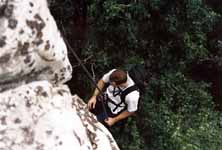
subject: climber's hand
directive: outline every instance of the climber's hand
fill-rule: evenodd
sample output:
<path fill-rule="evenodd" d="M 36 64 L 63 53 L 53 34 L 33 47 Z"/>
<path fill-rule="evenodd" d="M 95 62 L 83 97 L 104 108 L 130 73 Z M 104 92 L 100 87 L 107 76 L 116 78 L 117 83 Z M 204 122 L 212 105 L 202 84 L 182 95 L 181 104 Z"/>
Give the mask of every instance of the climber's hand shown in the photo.
<path fill-rule="evenodd" d="M 107 117 L 109 118 L 105 119 L 105 123 L 109 126 L 111 126 L 115 124 L 116 120 L 115 118 Z"/>
<path fill-rule="evenodd" d="M 96 104 L 96 96 L 92 96 L 89 101 L 88 100 L 87 106 L 89 110 L 92 109 L 94 109 Z"/>

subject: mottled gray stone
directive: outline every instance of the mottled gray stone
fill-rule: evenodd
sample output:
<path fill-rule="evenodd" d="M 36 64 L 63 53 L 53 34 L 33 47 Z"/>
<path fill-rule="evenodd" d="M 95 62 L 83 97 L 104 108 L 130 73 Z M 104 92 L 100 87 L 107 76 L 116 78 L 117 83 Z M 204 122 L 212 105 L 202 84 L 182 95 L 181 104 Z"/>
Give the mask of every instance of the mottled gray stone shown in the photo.
<path fill-rule="evenodd" d="M 58 30 L 55 22 L 48 9 L 46 0 L 0 0 L 0 92 L 0 150 L 117 150 L 119 149 L 111 134 L 103 125 L 96 120 L 95 116 L 88 111 L 86 105 L 77 95 L 72 96 L 68 87 L 63 84 L 71 78 L 72 69 L 67 56 L 67 48 Z"/>
<path fill-rule="evenodd" d="M 39 81 L 37 82 L 33 82 L 29 84 L 23 85 L 17 88 L 0 93 L 0 149 L 9 150 L 35 150 L 37 147 L 42 146 L 41 150 L 119 150 L 112 136 L 104 126 L 97 121 L 94 115 L 89 112 L 85 103 L 76 95 L 72 96 L 67 86 L 63 85 L 56 86 L 51 84 L 47 81 Z"/>
<path fill-rule="evenodd" d="M 57 84 L 64 83 L 71 78 L 72 68 L 68 59 L 67 54 L 67 49 L 54 20 L 50 13 L 45 0 L 40 0 L 36 1 L 32 0 L 4 0 L 0 2 L 0 31 L 2 31 L 0 34 L 0 75 L 1 79 L 0 86 L 0 91 L 6 90 L 5 88 L 1 88 L 3 84 L 6 88 L 5 84 L 10 83 L 11 80 L 19 79 L 19 82 L 14 82 L 13 86 L 18 86 L 29 81 L 26 77 L 32 73 L 33 80 L 48 80 L 49 82 Z M 60 70 L 60 69 L 66 68 L 66 72 L 61 73 Z M 1 76 L 1 74 L 6 74 L 10 76 Z M 36 72 L 41 72 L 41 74 L 36 74 Z M 29 11 L 33 11 L 30 15 Z M 44 70 L 47 66 L 48 70 Z M 53 74 L 52 75 L 51 70 L 53 70 Z M 53 47 L 50 45 L 54 45 Z M 36 70 L 33 72 L 32 70 Z"/>

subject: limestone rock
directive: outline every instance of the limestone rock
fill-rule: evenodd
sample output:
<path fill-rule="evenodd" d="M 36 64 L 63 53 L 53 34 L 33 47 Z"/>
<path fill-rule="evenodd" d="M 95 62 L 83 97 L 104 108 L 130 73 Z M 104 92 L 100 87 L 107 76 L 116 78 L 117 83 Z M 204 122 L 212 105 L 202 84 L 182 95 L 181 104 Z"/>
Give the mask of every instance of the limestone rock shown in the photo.
<path fill-rule="evenodd" d="M 0 149 L 9 150 L 33 150 L 37 149 L 46 150 L 93 150 L 91 149 L 100 150 L 117 150 L 118 148 L 111 135 L 104 126 L 97 121 L 94 115 L 93 115 L 88 111 L 85 103 L 77 96 L 72 96 L 66 85 L 54 86 L 45 80 L 24 85 L 12 90 L 9 90 L 0 94 Z"/>
<path fill-rule="evenodd" d="M 71 78 L 72 69 L 67 56 L 67 49 L 54 20 L 49 11 L 46 0 L 0 0 L 0 92 L 0 150 L 117 150 L 119 149 L 112 136 L 106 128 L 96 120 L 95 116 L 88 111 L 85 104 L 77 95 L 72 96 L 68 87 L 63 84 Z"/>
<path fill-rule="evenodd" d="M 47 80 L 53 83 L 63 83 L 71 78 L 72 67 L 71 66 L 68 59 L 66 46 L 64 42 L 53 18 L 50 14 L 47 4 L 46 0 L 40 0 L 36 1 L 32 0 L 2 0 L 0 3 L 0 72 L 0 91 L 26 83 L 37 80 Z"/>

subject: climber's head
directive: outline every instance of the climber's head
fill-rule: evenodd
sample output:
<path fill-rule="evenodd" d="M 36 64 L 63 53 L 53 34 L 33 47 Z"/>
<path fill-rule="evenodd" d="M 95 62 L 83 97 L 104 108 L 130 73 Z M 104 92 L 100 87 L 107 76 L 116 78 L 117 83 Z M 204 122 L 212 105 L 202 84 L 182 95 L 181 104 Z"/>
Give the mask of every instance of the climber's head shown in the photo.
<path fill-rule="evenodd" d="M 110 84 L 114 86 L 118 86 L 126 83 L 127 79 L 127 73 L 125 71 L 118 69 L 115 70 L 115 72 L 114 70 L 110 76 Z"/>

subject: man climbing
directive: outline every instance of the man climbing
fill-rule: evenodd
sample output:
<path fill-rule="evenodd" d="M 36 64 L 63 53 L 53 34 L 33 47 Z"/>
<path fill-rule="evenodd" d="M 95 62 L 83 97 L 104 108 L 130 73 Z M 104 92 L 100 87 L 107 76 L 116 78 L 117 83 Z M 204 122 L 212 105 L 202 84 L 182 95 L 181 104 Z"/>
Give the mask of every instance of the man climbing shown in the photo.
<path fill-rule="evenodd" d="M 101 78 L 97 84 L 97 85 L 100 90 L 96 88 L 93 95 L 89 100 L 87 105 L 89 110 L 96 115 L 98 120 L 104 124 L 110 126 L 114 125 L 116 123 L 121 120 L 123 120 L 131 116 L 137 111 L 139 98 L 140 94 L 137 87 L 136 87 L 134 82 L 129 75 L 125 71 L 118 69 L 113 69 L 107 73 Z M 105 94 L 105 96 L 101 97 L 101 95 L 100 91 L 105 91 L 103 94 Z M 103 109 L 102 105 L 103 103 L 105 105 L 106 113 Z M 107 87 L 106 89 L 104 88 Z"/>

